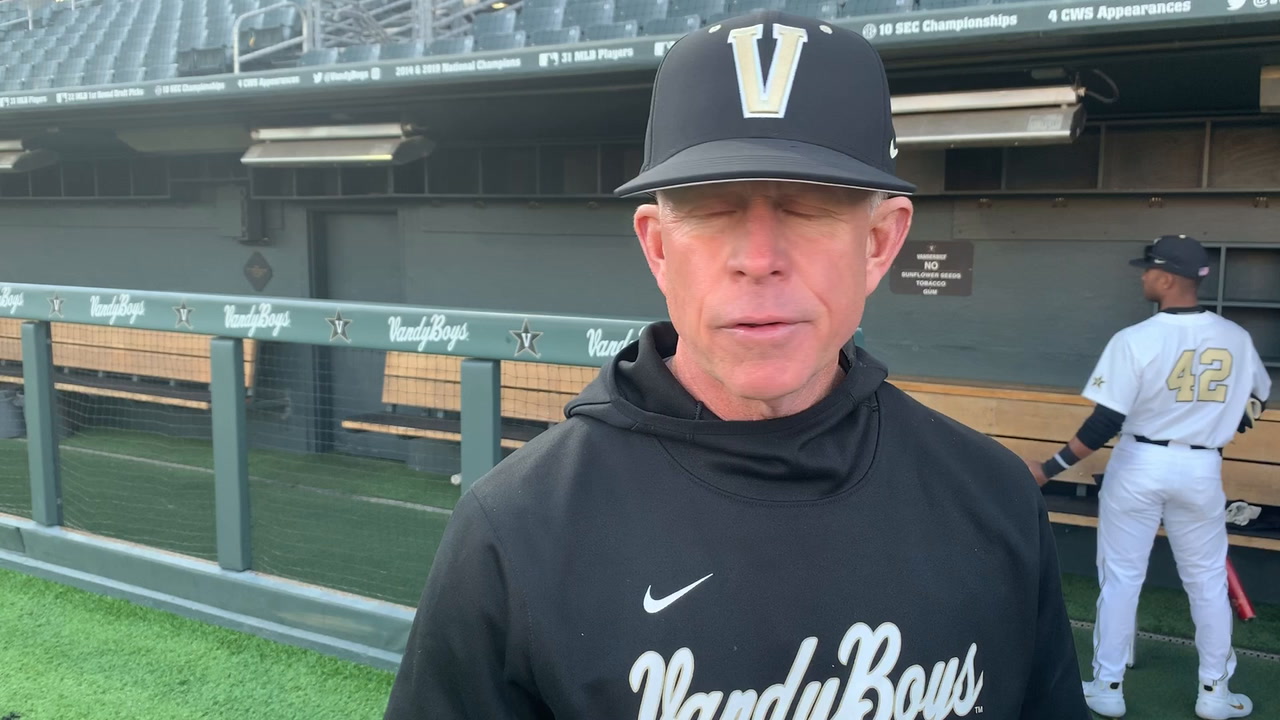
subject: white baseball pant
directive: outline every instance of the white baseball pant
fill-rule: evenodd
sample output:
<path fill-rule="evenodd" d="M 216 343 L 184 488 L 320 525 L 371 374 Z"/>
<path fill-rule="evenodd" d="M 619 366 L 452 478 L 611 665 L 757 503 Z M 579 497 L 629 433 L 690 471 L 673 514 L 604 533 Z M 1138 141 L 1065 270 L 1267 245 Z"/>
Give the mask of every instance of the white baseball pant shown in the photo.
<path fill-rule="evenodd" d="M 1122 682 L 1126 660 L 1134 637 L 1136 612 L 1155 536 L 1163 521 L 1181 580 L 1189 598 L 1199 660 L 1199 679 L 1202 684 L 1225 680 L 1233 676 L 1237 662 L 1231 646 L 1233 620 L 1227 592 L 1226 557 L 1228 544 L 1225 522 L 1225 497 L 1221 480 L 1222 458 L 1216 450 L 1195 450 L 1177 444 L 1167 447 L 1138 442 L 1125 434 L 1110 455 L 1100 493 L 1097 562 L 1100 587 L 1094 636 L 1094 678 L 1106 682 Z"/>

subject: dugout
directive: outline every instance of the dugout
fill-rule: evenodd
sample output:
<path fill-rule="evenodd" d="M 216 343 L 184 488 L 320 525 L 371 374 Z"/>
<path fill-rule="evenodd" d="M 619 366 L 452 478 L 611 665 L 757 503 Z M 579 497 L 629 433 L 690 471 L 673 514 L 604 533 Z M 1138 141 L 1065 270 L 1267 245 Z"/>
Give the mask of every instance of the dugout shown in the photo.
<path fill-rule="evenodd" d="M 658 318 L 665 311 L 630 231 L 631 204 L 608 193 L 638 168 L 653 71 L 668 35 L 513 48 L 441 60 L 434 73 L 424 59 L 310 56 L 230 75 L 129 80 L 107 97 L 81 97 L 67 88 L 20 87 L 0 95 L 0 141 L 18 142 L 12 167 L 0 176 L 2 279 L 34 283 L 347 300 L 528 312 Z M 1046 125 L 1051 142 L 1028 141 L 1029 123 L 1002 139 L 971 139 L 984 118 L 961 114 L 927 141 L 902 143 L 899 172 L 920 187 L 910 247 L 869 304 L 866 345 L 925 393 L 949 383 L 1031 392 L 1077 392 L 1110 334 L 1151 314 L 1125 261 L 1155 235 L 1195 234 L 1219 256 L 1202 298 L 1217 311 L 1247 327 L 1280 380 L 1280 126 L 1274 89 L 1280 7 L 1223 2 L 1214 10 L 1177 3 L 1005 3 L 980 9 L 935 4 L 833 20 L 860 30 L 883 50 L 894 96 L 936 96 L 978 90 L 1022 91 L 1075 85 L 1087 91 L 1066 120 Z M 377 353 L 334 353 L 265 342 L 257 368 L 257 392 L 267 400 L 257 421 L 278 429 L 269 440 L 281 449 L 308 452 L 330 448 L 408 460 L 395 438 L 342 432 L 342 419 L 380 409 L 384 359 Z M 259 129 L 411 126 L 426 144 L 396 150 L 386 163 L 243 162 Z M 101 399 L 114 423 L 156 427 L 154 411 Z M 162 421 L 167 432 L 204 433 L 200 416 L 172 408 Z M 1065 424 L 1018 436 L 992 414 L 989 431 L 1022 443 L 1045 442 Z M 1260 450 L 1238 460 L 1275 479 L 1275 456 Z M 957 406 L 977 414 L 992 398 L 975 396 Z M 933 270 L 951 274 L 942 285 L 916 282 Z"/>

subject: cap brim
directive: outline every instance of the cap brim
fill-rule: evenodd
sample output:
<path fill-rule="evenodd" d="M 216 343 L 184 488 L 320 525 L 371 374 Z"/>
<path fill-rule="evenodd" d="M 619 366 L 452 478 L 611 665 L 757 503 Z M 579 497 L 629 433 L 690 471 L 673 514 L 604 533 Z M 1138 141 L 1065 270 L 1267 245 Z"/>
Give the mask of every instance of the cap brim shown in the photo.
<path fill-rule="evenodd" d="M 745 180 L 772 180 L 804 182 L 910 195 L 917 189 L 914 185 L 842 153 L 814 144 L 768 138 L 739 138 L 713 141 L 687 148 L 616 189 L 614 194 L 621 197 L 692 185 Z"/>
<path fill-rule="evenodd" d="M 1203 276 L 1198 274 L 1196 270 L 1187 269 L 1178 265 L 1170 263 L 1157 263 L 1151 260 L 1143 258 L 1129 260 L 1129 264 L 1134 267 L 1144 269 L 1158 269 L 1176 276 L 1192 279 L 1196 279 Z"/>

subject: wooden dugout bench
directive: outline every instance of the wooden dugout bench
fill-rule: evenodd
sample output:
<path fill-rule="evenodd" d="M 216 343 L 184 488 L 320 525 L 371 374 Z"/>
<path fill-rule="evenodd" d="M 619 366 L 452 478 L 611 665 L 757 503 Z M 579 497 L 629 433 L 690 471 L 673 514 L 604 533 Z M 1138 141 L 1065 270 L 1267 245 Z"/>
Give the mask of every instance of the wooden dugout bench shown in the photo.
<path fill-rule="evenodd" d="M 186 333 L 67 323 L 53 323 L 51 327 L 53 362 L 56 372 L 55 389 L 63 391 L 171 406 L 206 410 L 210 408 L 210 336 Z M 22 384 L 21 319 L 0 318 L 0 383 Z M 257 365 L 257 342 L 247 338 L 243 343 L 246 388 L 252 389 Z"/>
<path fill-rule="evenodd" d="M 1077 394 L 1000 386 L 989 387 L 891 379 L 891 382 L 927 406 L 993 438 L 1021 456 L 1042 459 L 1049 457 L 1071 438 L 1093 410 L 1094 404 Z M 1255 505 L 1280 506 L 1280 412 L 1271 408 L 1249 432 L 1238 435 L 1224 450 L 1223 476 L 1224 490 L 1229 500 L 1245 500 Z M 1045 493 L 1051 520 L 1056 523 L 1092 527 L 1098 526 L 1094 475 L 1102 473 L 1115 440 L 1057 477 L 1047 488 L 1065 484 L 1077 486 L 1074 494 Z M 1252 533 L 1227 526 L 1231 545 L 1280 551 L 1280 533 Z"/>
<path fill-rule="evenodd" d="M 381 401 L 385 408 L 383 412 L 358 415 L 345 419 L 341 426 L 349 431 L 383 433 L 408 438 L 424 438 L 460 442 L 461 380 L 461 357 L 392 351 L 386 353 Z M 564 420 L 563 409 L 600 372 L 597 368 L 502 360 L 500 385 L 502 448 L 517 449 L 549 426 Z"/>
<path fill-rule="evenodd" d="M 991 437 L 1019 455 L 1044 459 L 1067 442 L 1093 410 L 1093 404 L 1077 394 L 1043 389 L 970 385 L 892 378 L 892 383 L 929 407 Z M 349 431 L 383 433 L 404 437 L 460 441 L 461 357 L 395 352 L 386 353 L 382 397 L 385 411 L 346 418 L 342 426 Z M 516 361 L 501 362 L 502 447 L 516 449 L 550 425 L 563 420 L 563 409 L 598 373 L 599 369 Z M 1255 428 L 1237 438 L 1224 450 L 1223 483 L 1228 500 L 1242 499 L 1258 505 L 1280 506 L 1280 411 L 1268 410 Z M 1069 495 L 1046 494 L 1054 523 L 1097 527 L 1094 475 L 1103 471 L 1114 441 L 1056 478 L 1050 486 L 1074 485 L 1079 492 Z M 1280 551 L 1280 534 L 1247 533 L 1229 528 L 1230 544 Z"/>

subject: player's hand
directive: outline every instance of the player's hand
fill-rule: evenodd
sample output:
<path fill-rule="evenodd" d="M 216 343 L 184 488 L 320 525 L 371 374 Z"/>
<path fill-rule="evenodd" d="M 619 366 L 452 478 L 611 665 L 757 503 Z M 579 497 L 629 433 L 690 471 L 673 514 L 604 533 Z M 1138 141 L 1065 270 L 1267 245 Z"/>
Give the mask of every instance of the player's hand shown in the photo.
<path fill-rule="evenodd" d="M 1043 470 L 1042 463 L 1040 462 L 1024 458 L 1024 461 L 1035 479 L 1038 486 L 1043 487 L 1049 480 L 1046 476 Z"/>

